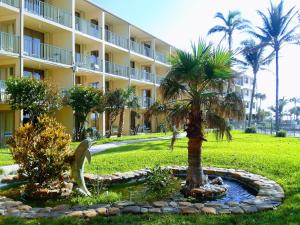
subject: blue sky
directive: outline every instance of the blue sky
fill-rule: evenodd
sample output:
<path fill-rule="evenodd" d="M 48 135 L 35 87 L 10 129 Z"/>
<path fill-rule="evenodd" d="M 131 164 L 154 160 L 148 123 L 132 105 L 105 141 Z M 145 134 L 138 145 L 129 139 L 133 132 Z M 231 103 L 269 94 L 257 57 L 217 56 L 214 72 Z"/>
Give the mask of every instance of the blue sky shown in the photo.
<path fill-rule="evenodd" d="M 219 22 L 213 18 L 216 12 L 221 12 L 226 13 L 230 10 L 239 10 L 245 18 L 249 20 L 255 25 L 260 24 L 260 20 L 256 13 L 256 9 L 265 10 L 269 5 L 269 0 L 93 0 L 102 7 L 163 40 L 179 48 L 188 49 L 191 41 L 196 41 L 200 36 L 216 43 L 220 40 L 220 35 L 214 35 L 210 37 L 205 37 L 209 28 Z M 280 96 L 291 97 L 296 96 L 300 97 L 300 61 L 299 56 L 300 50 L 300 46 L 285 46 L 281 53 L 280 60 Z M 270 64 L 269 71 L 260 72 L 258 76 L 258 85 L 259 91 L 267 94 L 267 99 L 264 104 L 265 108 L 271 105 L 275 102 L 275 78 L 274 74 L 275 68 L 274 64 Z M 300 9 L 300 0 L 286 0 L 285 3 L 286 8 L 293 6 Z M 236 33 L 234 37 L 236 48 L 245 37 L 245 34 Z"/>

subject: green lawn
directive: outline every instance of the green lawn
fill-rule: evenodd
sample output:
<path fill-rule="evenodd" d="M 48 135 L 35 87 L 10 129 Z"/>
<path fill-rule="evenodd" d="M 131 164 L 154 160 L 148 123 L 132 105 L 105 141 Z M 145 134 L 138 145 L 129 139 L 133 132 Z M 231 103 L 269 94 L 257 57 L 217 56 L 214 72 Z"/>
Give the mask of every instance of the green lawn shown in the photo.
<path fill-rule="evenodd" d="M 292 138 L 277 138 L 269 136 L 256 134 L 242 134 L 234 131 L 234 140 L 231 142 L 223 141 L 217 142 L 210 135 L 209 142 L 204 144 L 204 153 L 203 158 L 205 166 L 211 166 L 233 168 L 238 168 L 263 175 L 278 182 L 284 189 L 286 194 L 286 198 L 283 205 L 276 210 L 248 215 L 228 215 L 218 216 L 196 215 L 183 216 L 181 215 L 152 215 L 136 216 L 130 215 L 118 217 L 104 218 L 99 217 L 89 221 L 67 218 L 39 220 L 22 220 L 14 218 L 0 218 L 3 224 L 70 224 L 86 224 L 123 225 L 127 224 L 138 225 L 161 225 L 165 224 L 180 225 L 209 224 L 222 225 L 233 224 L 246 225 L 251 224 L 260 225 L 284 225 L 288 224 L 293 225 L 300 225 L 300 139 Z M 187 139 L 180 139 L 176 144 L 175 150 L 171 151 L 168 149 L 169 141 L 161 141 L 149 143 L 138 143 L 113 149 L 92 157 L 92 165 L 87 167 L 87 172 L 99 171 L 103 174 L 151 167 L 157 164 L 164 165 L 186 165 L 187 155 Z"/>

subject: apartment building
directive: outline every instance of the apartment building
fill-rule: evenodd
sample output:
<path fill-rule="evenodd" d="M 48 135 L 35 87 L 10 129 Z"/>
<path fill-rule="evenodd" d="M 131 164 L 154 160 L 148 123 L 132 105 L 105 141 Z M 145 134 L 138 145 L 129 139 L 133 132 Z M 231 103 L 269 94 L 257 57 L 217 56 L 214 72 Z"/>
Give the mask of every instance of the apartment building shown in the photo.
<path fill-rule="evenodd" d="M 5 81 L 9 76 L 30 77 L 52 83 L 63 92 L 76 85 L 91 86 L 101 89 L 105 92 L 119 88 L 135 87 L 136 94 L 140 99 L 141 108 L 137 112 L 126 109 L 124 131 L 127 135 L 131 128 L 139 124 L 141 131 L 156 131 L 158 124 L 153 120 L 147 120 L 144 116 L 146 109 L 161 96 L 158 88 L 161 80 L 166 74 L 170 67 L 168 59 L 175 50 L 172 46 L 122 19 L 106 11 L 94 3 L 88 0 L 0 0 L 0 145 L 4 144 L 14 131 L 27 117 L 26 112 L 13 112 L 7 102 L 8 97 L 5 93 Z M 106 115 L 93 113 L 88 117 L 88 126 L 92 127 L 105 134 L 108 124 Z M 64 107 L 54 115 L 72 133 L 74 126 L 74 120 L 72 108 Z"/>
<path fill-rule="evenodd" d="M 253 85 L 253 77 L 248 75 L 242 74 L 244 75 L 241 75 L 235 79 L 235 91 L 238 93 L 240 93 L 243 99 L 245 104 L 246 114 L 246 118 L 247 120 L 250 112 L 250 106 L 251 96 Z M 258 109 L 258 107 L 257 100 L 254 98 L 252 113 L 252 116 L 255 117 L 257 113 Z"/>

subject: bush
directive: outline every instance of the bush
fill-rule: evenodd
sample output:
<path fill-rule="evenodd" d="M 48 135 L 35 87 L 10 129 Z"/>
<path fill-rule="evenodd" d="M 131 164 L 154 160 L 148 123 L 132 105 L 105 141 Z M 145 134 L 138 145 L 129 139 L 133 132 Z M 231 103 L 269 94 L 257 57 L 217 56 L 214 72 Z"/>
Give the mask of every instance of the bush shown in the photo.
<path fill-rule="evenodd" d="M 38 117 L 38 122 L 33 125 L 33 123 L 28 123 L 18 129 L 14 137 L 9 140 L 8 144 L 10 144 L 12 156 L 15 161 L 20 167 L 19 171 L 20 175 L 26 176 L 30 186 L 36 186 L 37 183 L 39 187 L 45 187 L 49 188 L 53 182 L 61 184 L 63 180 L 63 173 L 69 169 L 68 161 L 70 158 L 71 151 L 69 146 L 71 139 L 70 135 L 65 132 L 65 128 L 54 119 L 46 116 Z"/>
<path fill-rule="evenodd" d="M 245 133 L 249 134 L 253 134 L 257 133 L 256 128 L 257 127 L 251 126 L 253 127 L 248 127 L 245 129 Z"/>
<path fill-rule="evenodd" d="M 164 169 L 159 166 L 155 166 L 151 171 L 146 178 L 146 182 L 147 188 L 146 195 L 147 193 L 146 199 L 150 200 L 154 200 L 161 199 L 169 197 L 176 191 L 180 188 L 180 181 L 174 176 L 172 171 L 168 169 Z"/>
<path fill-rule="evenodd" d="M 276 137 L 287 137 L 287 132 L 283 130 L 281 130 L 276 133 Z"/>

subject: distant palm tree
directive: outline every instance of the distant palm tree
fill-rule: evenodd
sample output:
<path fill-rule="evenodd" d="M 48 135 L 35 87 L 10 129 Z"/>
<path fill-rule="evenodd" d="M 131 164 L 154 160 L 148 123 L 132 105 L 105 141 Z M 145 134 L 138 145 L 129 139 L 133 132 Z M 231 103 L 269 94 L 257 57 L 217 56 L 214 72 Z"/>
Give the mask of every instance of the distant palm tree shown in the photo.
<path fill-rule="evenodd" d="M 282 121 L 282 119 L 284 115 L 284 111 L 285 107 L 288 103 L 289 102 L 288 99 L 282 98 L 283 99 L 279 99 L 278 104 L 279 120 L 279 124 L 278 124 L 280 128 L 280 125 Z M 276 106 L 274 107 L 275 106 L 271 106 L 270 109 L 272 111 L 275 113 L 277 112 L 277 110 Z"/>
<path fill-rule="evenodd" d="M 187 52 L 178 50 L 176 55 L 171 60 L 172 66 L 170 71 L 162 82 L 160 88 L 170 116 L 176 119 L 176 124 L 180 121 L 184 123 L 187 134 L 188 142 L 188 168 L 187 172 L 186 183 L 183 189 L 184 193 L 188 195 L 195 188 L 205 185 L 207 180 L 203 173 L 202 164 L 202 142 L 206 141 L 205 136 L 204 129 L 209 128 L 214 129 L 218 138 L 222 138 L 225 134 L 229 140 L 231 139 L 230 128 L 226 118 L 244 119 L 244 107 L 242 99 L 234 93 L 229 93 L 224 96 L 224 83 L 233 76 L 233 72 L 231 68 L 232 58 L 232 54 L 228 51 L 223 50 L 219 48 L 215 49 L 212 45 L 200 40 L 198 45 L 192 45 L 192 52 Z"/>
<path fill-rule="evenodd" d="M 260 104 L 259 102 L 259 108 L 261 111 L 262 101 L 264 101 L 266 98 L 266 94 L 262 93 L 256 93 L 255 96 L 256 99 L 259 100 Z"/>
<path fill-rule="evenodd" d="M 223 25 L 217 25 L 210 29 L 208 33 L 208 35 L 215 33 L 220 33 L 218 32 L 224 33 L 224 35 L 221 40 L 220 42 L 221 42 L 226 39 L 227 39 L 228 43 L 228 47 L 229 51 L 232 51 L 233 35 L 233 33 L 237 30 L 244 30 L 250 28 L 250 23 L 249 21 L 242 18 L 241 17 L 241 13 L 238 11 L 229 11 L 227 17 L 224 16 L 223 13 L 219 12 L 216 13 L 215 18 L 222 20 Z"/>
<path fill-rule="evenodd" d="M 286 14 L 284 14 L 284 2 L 285 1 L 281 0 L 278 5 L 273 5 L 272 1 L 267 13 L 265 14 L 261 11 L 257 11 L 263 22 L 263 26 L 257 28 L 258 31 L 249 31 L 249 33 L 253 35 L 259 39 L 263 44 L 271 47 L 275 53 L 276 61 L 276 107 L 275 105 L 276 113 L 276 130 L 277 132 L 280 128 L 279 101 L 279 53 L 281 49 L 285 43 L 291 43 L 296 44 L 299 39 L 299 34 L 296 32 L 299 27 L 299 22 L 297 25 L 293 25 L 293 19 L 297 16 L 298 12 L 294 7 L 288 10 Z"/>
<path fill-rule="evenodd" d="M 299 120 L 300 112 L 300 107 L 298 106 L 294 106 L 296 107 L 291 108 L 289 111 L 291 115 L 295 115 L 294 116 L 295 121 L 298 121 Z"/>
<path fill-rule="evenodd" d="M 241 56 L 242 54 L 243 60 L 236 60 L 244 67 L 251 67 L 253 74 L 254 79 L 253 79 L 251 96 L 248 123 L 248 127 L 252 126 L 251 125 L 252 119 L 253 105 L 255 94 L 256 87 L 257 83 L 257 75 L 260 70 L 265 70 L 264 66 L 269 65 L 272 60 L 273 56 L 272 54 L 269 56 L 265 57 L 264 52 L 265 49 L 257 44 L 253 39 L 249 39 L 249 40 L 244 41 L 241 43 L 242 47 Z"/>

